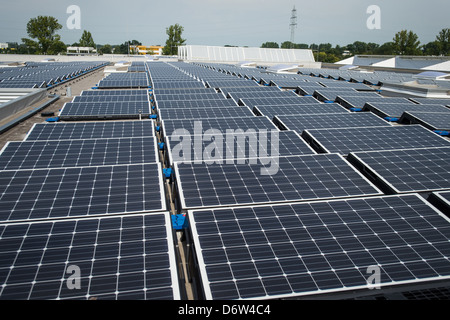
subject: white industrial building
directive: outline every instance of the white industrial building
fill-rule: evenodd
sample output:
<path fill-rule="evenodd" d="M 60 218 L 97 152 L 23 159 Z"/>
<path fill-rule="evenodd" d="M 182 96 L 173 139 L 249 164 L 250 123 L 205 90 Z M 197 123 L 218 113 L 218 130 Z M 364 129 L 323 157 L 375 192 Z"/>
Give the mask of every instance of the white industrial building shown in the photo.
<path fill-rule="evenodd" d="M 235 64 L 244 61 L 267 65 L 278 64 L 295 64 L 302 67 L 320 67 L 320 63 L 316 63 L 313 54 L 312 50 L 306 49 L 278 49 L 268 48 L 246 47 L 229 47 L 213 46 L 191 45 L 187 45 L 178 47 L 178 58 L 185 61 L 197 61 L 210 62 L 231 63 Z"/>

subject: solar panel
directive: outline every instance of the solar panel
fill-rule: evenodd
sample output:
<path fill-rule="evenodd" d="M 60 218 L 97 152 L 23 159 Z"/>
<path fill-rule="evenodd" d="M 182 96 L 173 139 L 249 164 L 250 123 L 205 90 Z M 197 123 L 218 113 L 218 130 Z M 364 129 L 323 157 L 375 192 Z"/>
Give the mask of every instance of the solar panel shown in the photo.
<path fill-rule="evenodd" d="M 236 106 L 235 107 L 217 108 L 196 108 L 174 109 L 163 109 L 159 110 L 159 115 L 161 120 L 178 119 L 194 119 L 217 118 L 222 118 L 245 117 L 251 117 L 255 115 L 251 111 L 248 107 Z"/>
<path fill-rule="evenodd" d="M 255 87 L 260 86 L 254 81 L 234 79 L 232 80 L 209 80 L 205 81 L 207 87 L 210 87 L 218 89 L 220 88 L 241 87 Z"/>
<path fill-rule="evenodd" d="M 359 127 L 391 126 L 390 124 L 384 120 L 371 113 L 337 113 L 333 114 L 307 115 L 282 115 L 274 117 L 274 123 L 278 125 L 281 129 L 294 130 L 300 133 L 307 129 L 334 128 Z"/>
<path fill-rule="evenodd" d="M 449 248 L 450 226 L 449 219 L 415 194 L 399 196 L 388 196 L 304 203 L 188 211 L 200 277 L 205 298 L 222 300 L 239 299 L 270 299 L 306 296 L 317 298 L 324 294 L 352 294 L 356 289 L 369 290 L 379 286 L 381 293 L 385 287 L 391 288 L 400 285 L 414 285 L 427 281 L 448 280 L 450 275 Z M 378 272 L 380 283 L 374 283 L 374 275 Z"/>
<path fill-rule="evenodd" d="M 351 96 L 352 95 L 356 96 L 361 94 L 352 88 L 318 88 L 320 89 L 316 89 L 313 93 L 313 96 L 320 101 L 335 101 L 337 96 L 343 94 Z M 365 94 L 361 95 L 362 96 Z"/>
<path fill-rule="evenodd" d="M 146 88 L 150 85 L 149 84 L 147 79 L 125 79 L 121 80 L 100 80 L 98 84 L 98 88 Z"/>
<path fill-rule="evenodd" d="M 131 89 L 129 90 L 88 90 L 82 91 L 81 96 L 111 96 L 109 95 L 116 96 L 123 96 L 127 95 L 132 96 L 138 96 L 136 95 L 143 96 L 148 96 L 148 91 L 146 90 L 137 90 Z"/>
<path fill-rule="evenodd" d="M 450 147 L 430 148 L 428 148 L 362 152 L 350 153 L 348 159 L 352 163 L 359 168 L 382 188 L 391 193 L 420 192 L 429 192 L 450 189 L 450 164 L 448 160 L 450 155 Z"/>
<path fill-rule="evenodd" d="M 63 140 L 86 139 L 118 138 L 135 137 L 150 137 L 155 136 L 154 129 L 154 122 L 150 120 L 146 120 L 144 121 L 122 121 L 100 122 L 87 122 L 65 123 L 59 123 L 55 124 L 51 123 L 42 123 L 34 124 L 32 128 L 24 139 L 25 141 L 42 140 Z"/>
<path fill-rule="evenodd" d="M 72 102 L 80 103 L 101 102 L 113 102 L 134 101 L 142 101 L 148 104 L 149 100 L 147 95 L 114 95 L 96 96 L 90 95 L 92 96 L 77 96 L 73 98 Z"/>
<path fill-rule="evenodd" d="M 356 96 L 340 95 L 336 97 L 336 102 L 342 105 L 347 108 L 363 108 L 366 103 L 379 102 L 383 103 L 400 104 L 408 104 L 406 103 L 415 104 L 409 100 L 405 98 L 401 98 L 379 97 Z"/>
<path fill-rule="evenodd" d="M 431 130 L 435 130 L 450 131 L 450 109 L 446 109 L 449 111 L 443 113 L 433 112 L 428 112 L 408 111 L 403 113 L 398 122 L 405 123 L 420 124 L 427 128 Z M 441 108 L 447 108 L 442 106 Z"/>
<path fill-rule="evenodd" d="M 255 92 L 229 92 L 228 95 L 233 99 L 238 102 L 240 99 L 251 98 L 249 99 L 256 98 L 266 98 L 264 97 L 271 98 L 288 98 L 292 97 L 293 98 L 297 98 L 298 96 L 292 91 L 282 91 L 278 90 L 280 91 L 275 91 L 261 92 L 263 91 Z"/>
<path fill-rule="evenodd" d="M 156 100 L 157 101 L 178 100 L 185 100 L 183 101 L 192 100 L 198 100 L 217 99 L 225 99 L 222 94 L 216 93 L 204 93 L 182 94 L 163 94 L 155 93 L 154 96 Z"/>
<path fill-rule="evenodd" d="M 436 104 L 441 105 L 450 106 L 450 99 L 446 99 L 444 98 L 440 99 L 434 98 L 419 98 L 413 97 L 415 98 L 410 98 L 408 99 L 416 103 L 423 104 Z"/>
<path fill-rule="evenodd" d="M 65 167 L 94 166 L 109 165 L 144 163 L 154 163 L 160 161 L 157 157 L 158 153 L 157 145 L 157 141 L 155 137 L 138 137 L 114 139 L 59 140 L 51 141 L 38 141 L 8 142 L 0 152 L 0 170 L 10 170 Z"/>
<path fill-rule="evenodd" d="M 174 165 L 182 209 L 207 207 L 258 204 L 263 203 L 338 198 L 381 194 L 378 190 L 364 178 L 340 156 L 336 154 L 323 154 L 321 155 L 311 155 L 284 157 L 259 158 L 257 162 L 250 159 L 233 163 L 215 164 L 175 163 Z"/>
<path fill-rule="evenodd" d="M 349 111 L 340 105 L 335 103 L 326 104 L 314 103 L 316 104 L 294 105 L 276 105 L 254 106 L 253 111 L 258 115 L 264 115 L 269 117 L 273 117 L 277 115 L 285 115 L 308 114 L 323 114 L 344 113 L 348 113 Z"/>
<path fill-rule="evenodd" d="M 142 117 L 148 117 L 151 113 L 149 101 L 136 101 L 134 102 L 86 102 L 80 103 L 74 102 L 65 104 L 59 115 L 62 120 L 93 119 L 105 118 L 116 119 L 130 119 Z"/>
<path fill-rule="evenodd" d="M 0 171 L 0 222 L 7 222 L 40 219 L 46 219 L 127 213 L 157 211 L 162 211 L 166 209 L 161 167 L 159 163 L 145 164 L 60 168 L 8 171 Z"/>
<path fill-rule="evenodd" d="M 228 130 L 242 130 L 246 131 L 249 129 L 258 130 L 256 129 L 277 130 L 274 124 L 266 117 L 254 117 L 228 118 L 215 118 L 166 120 L 161 121 L 162 132 L 166 136 L 174 134 L 181 135 L 200 135 L 204 133 L 208 130 L 212 130 L 219 131 L 224 134 Z"/>
<path fill-rule="evenodd" d="M 193 80 L 185 81 L 173 81 L 161 82 L 157 82 L 153 80 L 153 86 L 151 86 L 155 89 L 179 89 L 200 88 L 205 88 L 205 85 L 201 82 Z"/>
<path fill-rule="evenodd" d="M 273 86 L 279 87 L 285 89 L 295 89 L 300 86 L 301 86 L 305 83 L 307 83 L 302 80 L 284 79 L 274 79 L 273 81 L 272 79 L 270 83 L 272 87 Z M 318 87 L 323 87 L 320 85 L 318 85 Z"/>
<path fill-rule="evenodd" d="M 214 142 L 212 142 L 212 136 L 204 135 L 199 145 L 194 136 L 186 141 L 183 138 L 181 143 L 177 136 L 168 136 L 165 140 L 167 144 L 167 161 L 171 167 L 175 161 L 182 162 L 197 161 L 195 160 L 220 162 L 233 161 L 236 159 L 245 159 L 269 156 L 275 152 L 281 156 L 315 154 L 315 151 L 294 131 L 278 131 L 274 132 L 268 131 L 253 130 L 246 133 L 241 133 L 225 134 L 221 136 L 215 136 Z"/>
<path fill-rule="evenodd" d="M 232 106 L 237 106 L 236 102 L 231 99 L 210 99 L 206 100 L 191 100 L 187 101 L 181 100 L 159 101 L 156 101 L 156 105 L 159 110 L 172 108 L 170 109 L 194 108 L 216 108 Z"/>
<path fill-rule="evenodd" d="M 450 109 L 440 105 L 415 105 L 410 103 L 404 104 L 395 104 L 387 103 L 374 102 L 370 103 L 366 103 L 361 111 L 371 111 L 379 116 L 384 118 L 389 117 L 396 118 L 400 118 L 405 111 L 433 112 L 449 112 L 450 116 Z"/>
<path fill-rule="evenodd" d="M 303 131 L 302 137 L 312 145 L 318 152 L 339 153 L 346 156 L 349 152 L 381 150 L 404 149 L 434 147 L 443 147 L 450 146 L 450 141 L 445 139 L 418 125 L 412 125 L 410 126 L 363 127 L 355 128 L 323 129 L 313 129 Z"/>
<path fill-rule="evenodd" d="M 223 93 L 223 95 L 228 98 L 232 97 L 228 95 L 231 93 L 254 93 L 261 92 L 266 93 L 271 92 L 276 93 L 283 92 L 278 87 L 272 86 L 259 86 L 257 87 L 246 87 L 226 88 L 222 88 L 218 89 Z"/>
<path fill-rule="evenodd" d="M 215 89 L 211 88 L 199 88 L 179 89 L 156 89 L 156 87 L 153 91 L 154 94 L 162 94 L 160 95 L 167 94 L 173 94 L 177 95 L 188 94 L 212 93 L 217 93 Z"/>
<path fill-rule="evenodd" d="M 272 98 L 268 97 L 264 98 L 244 98 L 239 100 L 238 104 L 252 108 L 258 105 L 290 105 L 307 104 L 311 104 L 318 103 L 318 100 L 312 97 L 302 97 L 298 97 L 286 98 L 276 97 L 278 98 Z"/>
<path fill-rule="evenodd" d="M 361 83 L 356 83 L 344 81 L 329 81 L 322 80 L 318 82 L 329 88 L 341 88 L 343 89 L 352 88 L 356 90 L 367 91 L 373 91 L 375 90 L 371 87 L 365 84 Z"/>
<path fill-rule="evenodd" d="M 324 88 L 323 86 L 317 83 L 300 83 L 296 88 L 296 93 L 303 96 L 307 95 L 311 95 L 312 96 L 316 90 Z"/>
<path fill-rule="evenodd" d="M 169 212 L 142 215 L 127 215 L 112 217 L 61 220 L 35 223 L 25 223 L 0 225 L 0 254 L 2 258 L 0 264 L 0 299 L 12 300 L 83 299 L 134 299 L 149 299 L 165 300 L 180 299 L 180 290 L 178 282 L 171 224 Z M 77 270 L 80 277 L 74 281 Z"/>

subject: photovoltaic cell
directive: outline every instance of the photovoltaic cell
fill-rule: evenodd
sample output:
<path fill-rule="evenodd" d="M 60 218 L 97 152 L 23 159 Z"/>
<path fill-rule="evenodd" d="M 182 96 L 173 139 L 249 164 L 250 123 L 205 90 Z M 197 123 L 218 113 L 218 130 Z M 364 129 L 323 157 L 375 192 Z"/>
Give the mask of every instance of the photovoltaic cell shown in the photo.
<path fill-rule="evenodd" d="M 144 299 L 167 300 L 180 299 L 180 292 L 176 270 L 176 265 L 170 216 L 168 212 L 143 215 L 125 215 L 113 217 L 92 218 L 76 220 L 72 219 L 33 223 L 24 223 L 0 225 L 0 284 L 0 299 L 15 300 L 91 299 L 101 300 L 120 299 L 130 299 L 137 300 Z M 68 288 L 74 283 L 72 275 L 79 269 L 79 287 Z"/>
<path fill-rule="evenodd" d="M 355 290 L 374 288 L 370 276 L 374 267 L 379 269 L 381 293 L 385 286 L 415 284 L 426 281 L 434 281 L 450 279 L 450 250 L 448 244 L 450 233 L 450 220 L 416 194 L 398 196 L 388 196 L 304 203 L 198 210 L 188 211 L 201 278 L 206 299 L 269 299 L 319 295 L 329 293 L 351 293 Z"/>

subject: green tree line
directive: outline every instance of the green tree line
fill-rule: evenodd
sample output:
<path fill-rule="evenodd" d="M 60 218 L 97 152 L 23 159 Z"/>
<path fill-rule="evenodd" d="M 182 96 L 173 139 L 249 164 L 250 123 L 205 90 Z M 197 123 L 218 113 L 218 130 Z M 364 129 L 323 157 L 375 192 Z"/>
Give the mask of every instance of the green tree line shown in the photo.
<path fill-rule="evenodd" d="M 285 41 L 280 45 L 275 42 L 266 42 L 261 45 L 261 48 L 307 49 L 313 49 L 317 61 L 333 63 L 343 59 L 347 56 L 360 55 L 417 55 L 450 56 L 450 27 L 440 31 L 434 41 L 421 45 L 417 34 L 411 31 L 403 30 L 395 34 L 392 40 L 381 45 L 376 43 L 368 43 L 359 41 L 343 46 L 337 45 L 334 47 L 329 43 L 313 44 L 309 44 L 302 43 L 296 44 L 289 41 Z"/>

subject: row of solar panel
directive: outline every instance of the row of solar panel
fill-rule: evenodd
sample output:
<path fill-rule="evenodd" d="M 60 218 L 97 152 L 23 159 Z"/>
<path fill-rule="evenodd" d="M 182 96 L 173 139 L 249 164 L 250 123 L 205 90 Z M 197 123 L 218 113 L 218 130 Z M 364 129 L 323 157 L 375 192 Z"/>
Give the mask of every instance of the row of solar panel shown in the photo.
<path fill-rule="evenodd" d="M 78 122 L 35 124 L 22 142 L 8 142 L 0 153 L 0 284 L 0 299 L 179 299 L 184 296 L 180 288 L 172 222 L 166 204 L 162 168 L 152 120 L 134 121 Z M 139 107 L 151 113 L 147 90 L 93 90 L 85 92 L 72 103 L 66 104 L 61 112 L 61 118 L 78 119 L 101 118 L 112 114 L 122 119 L 124 115 L 135 114 Z M 73 284 L 73 271 L 79 276 Z"/>
<path fill-rule="evenodd" d="M 187 210 L 204 297 L 208 299 L 241 299 L 294 297 L 369 288 L 367 277 L 370 267 L 379 268 L 381 275 L 380 287 L 449 279 L 450 271 L 448 243 L 450 226 L 448 218 L 414 192 L 449 190 L 449 168 L 445 161 L 450 151 L 449 141 L 420 126 L 394 126 L 371 113 L 349 113 L 347 108 L 337 104 L 320 104 L 314 100 L 303 106 L 298 102 L 309 97 L 239 99 L 239 105 L 251 107 L 260 117 L 241 117 L 237 107 L 225 106 L 231 112 L 237 112 L 238 117 L 231 118 L 216 101 L 204 100 L 175 103 L 166 100 L 161 106 L 155 93 L 163 134 L 166 138 L 169 165 L 173 165 L 181 209 Z M 431 195 L 449 212 L 449 192 L 436 192 Z M 317 150 L 328 154 L 317 155 L 296 133 L 300 133 Z M 202 104 L 203 110 L 186 110 L 187 106 Z M 279 153 L 277 157 L 268 157 L 274 144 Z M 386 193 L 410 193 L 406 195 L 382 195 Z M 291 130 L 277 131 L 274 121 L 281 128 Z M 263 115 L 275 116 L 273 122 Z M 223 134 L 228 130 L 233 131 L 231 136 Z M 348 161 L 337 153 L 348 155 Z M 232 84 L 250 83 L 240 80 Z M 207 114 L 214 116 L 201 118 Z"/>

